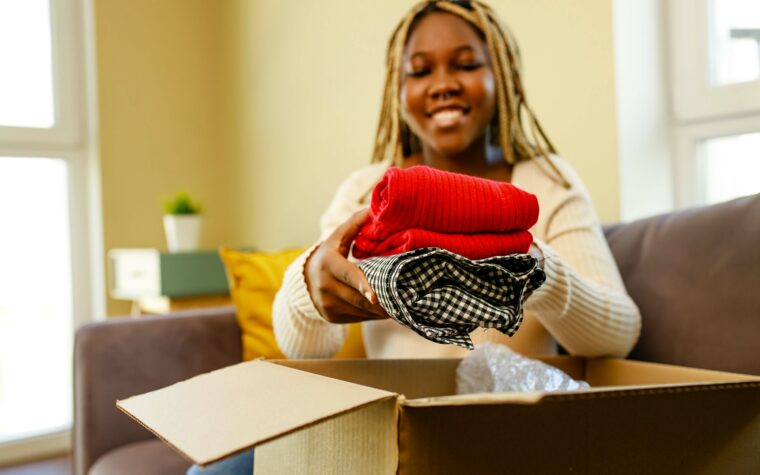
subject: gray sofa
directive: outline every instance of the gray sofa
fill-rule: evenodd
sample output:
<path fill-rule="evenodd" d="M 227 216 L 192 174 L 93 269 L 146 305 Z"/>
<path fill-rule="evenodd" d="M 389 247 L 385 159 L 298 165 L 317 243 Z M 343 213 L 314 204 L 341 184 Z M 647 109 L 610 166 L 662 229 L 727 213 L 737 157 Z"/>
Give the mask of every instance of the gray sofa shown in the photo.
<path fill-rule="evenodd" d="M 629 357 L 634 359 L 754 374 L 760 375 L 760 225 L 760 194 L 713 206 L 683 211 L 607 227 L 605 232 L 630 294 L 640 307 L 643 319 L 641 339 Z M 168 315 L 136 318 L 116 318 L 84 326 L 77 332 L 75 346 L 74 473 L 78 475 L 163 474 L 183 474 L 189 464 L 140 426 L 115 408 L 116 400 L 162 387 L 198 374 L 241 361 L 240 333 L 231 306 Z"/>

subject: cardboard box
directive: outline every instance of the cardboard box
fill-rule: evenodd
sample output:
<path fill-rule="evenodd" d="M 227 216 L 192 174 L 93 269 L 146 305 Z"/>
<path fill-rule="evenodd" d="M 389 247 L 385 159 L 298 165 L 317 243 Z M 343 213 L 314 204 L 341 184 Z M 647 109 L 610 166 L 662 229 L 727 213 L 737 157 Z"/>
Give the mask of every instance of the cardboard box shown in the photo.
<path fill-rule="evenodd" d="M 205 465 L 255 446 L 255 474 L 363 474 L 616 473 L 760 473 L 760 377 L 614 359 L 587 359 L 572 357 L 539 358 L 567 372 L 572 377 L 586 380 L 593 388 L 581 391 L 454 395 L 457 360 L 320 360 L 254 361 L 231 366 L 152 392 L 117 402 L 119 407 L 194 463 Z"/>

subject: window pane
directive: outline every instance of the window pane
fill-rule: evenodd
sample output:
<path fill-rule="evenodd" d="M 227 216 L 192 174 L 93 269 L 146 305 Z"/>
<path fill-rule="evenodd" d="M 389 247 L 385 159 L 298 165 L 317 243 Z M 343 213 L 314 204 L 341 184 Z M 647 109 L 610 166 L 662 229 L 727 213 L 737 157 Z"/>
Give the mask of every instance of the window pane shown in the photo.
<path fill-rule="evenodd" d="M 0 220 L 2 227 L 0 234 L 0 293 L 0 442 L 67 428 L 70 424 L 72 399 L 71 382 L 72 323 L 71 270 L 69 234 L 67 170 L 65 161 L 56 159 L 0 157 Z"/>
<path fill-rule="evenodd" d="M 760 78 L 760 0 L 712 0 L 711 16 L 711 79 L 714 84 L 725 84 L 755 80 Z"/>
<path fill-rule="evenodd" d="M 48 0 L 0 0 L 0 125 L 26 127 L 48 128 L 54 126 L 53 76 L 52 69 L 50 11 Z"/>
<path fill-rule="evenodd" d="M 760 132 L 740 135 L 724 137 L 705 140 L 699 144 L 698 155 L 704 201 L 709 204 L 727 200 L 760 192 Z"/>

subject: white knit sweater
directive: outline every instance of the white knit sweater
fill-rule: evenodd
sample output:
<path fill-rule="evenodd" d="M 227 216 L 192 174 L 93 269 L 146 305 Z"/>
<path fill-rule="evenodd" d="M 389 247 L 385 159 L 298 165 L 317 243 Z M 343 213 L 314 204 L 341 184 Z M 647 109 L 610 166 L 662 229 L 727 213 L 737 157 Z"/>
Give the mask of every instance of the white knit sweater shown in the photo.
<path fill-rule="evenodd" d="M 552 157 L 572 187 L 566 189 L 553 179 L 544 162 L 537 160 L 519 162 L 513 169 L 512 184 L 537 195 L 540 209 L 538 222 L 531 230 L 536 244 L 545 255 L 546 283 L 526 300 L 524 321 L 516 335 L 510 339 L 495 330 L 478 330 L 471 335 L 475 343 L 488 340 L 504 343 L 525 354 L 543 354 L 556 352 L 555 340 L 573 355 L 625 357 L 632 348 L 641 332 L 639 310 L 627 294 L 601 229 L 587 190 L 571 166 L 558 157 Z M 341 348 L 346 336 L 346 327 L 325 321 L 313 305 L 304 280 L 304 264 L 317 243 L 295 260 L 286 272 L 283 285 L 273 303 L 273 323 L 277 341 L 284 354 L 293 358 L 318 358 L 331 356 Z M 424 339 L 392 320 L 363 322 L 364 344 L 370 358 L 421 358 L 466 356 L 467 350 L 451 345 L 440 345 Z M 378 182 L 388 164 L 373 164 L 357 171 L 341 184 L 331 204 L 321 219 L 321 241 L 355 212 L 368 205 L 372 186 Z"/>

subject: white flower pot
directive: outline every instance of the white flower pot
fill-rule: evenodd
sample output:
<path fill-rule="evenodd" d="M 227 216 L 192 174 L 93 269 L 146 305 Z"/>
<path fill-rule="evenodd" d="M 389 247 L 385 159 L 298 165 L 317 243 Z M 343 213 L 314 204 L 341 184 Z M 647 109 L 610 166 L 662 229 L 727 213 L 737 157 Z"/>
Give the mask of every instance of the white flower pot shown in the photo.
<path fill-rule="evenodd" d="M 194 251 L 200 249 L 200 244 L 202 217 L 197 215 L 164 215 L 164 228 L 167 240 L 168 248 L 170 252 Z"/>

